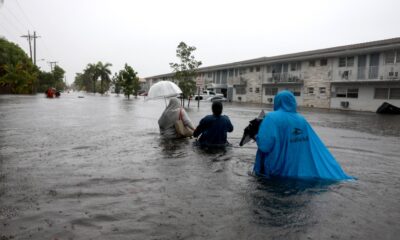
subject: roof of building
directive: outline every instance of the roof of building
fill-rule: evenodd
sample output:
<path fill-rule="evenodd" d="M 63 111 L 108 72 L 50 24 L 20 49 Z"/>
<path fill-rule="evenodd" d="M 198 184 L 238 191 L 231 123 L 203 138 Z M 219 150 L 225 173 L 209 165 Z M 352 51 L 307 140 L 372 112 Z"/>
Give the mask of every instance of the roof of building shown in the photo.
<path fill-rule="evenodd" d="M 365 52 L 369 52 L 386 50 L 400 47 L 400 37 L 388 39 L 375 41 L 361 43 L 334 47 L 315 50 L 301 52 L 281 55 L 269 57 L 263 57 L 241 61 L 229 63 L 198 68 L 197 72 L 203 72 L 219 70 L 233 68 L 251 66 L 262 65 L 260 64 L 276 63 L 284 61 L 295 61 L 311 59 L 315 58 L 319 58 L 339 56 L 348 55 L 356 53 L 360 54 Z M 173 76 L 174 73 L 168 73 L 145 78 L 147 79 Z"/>

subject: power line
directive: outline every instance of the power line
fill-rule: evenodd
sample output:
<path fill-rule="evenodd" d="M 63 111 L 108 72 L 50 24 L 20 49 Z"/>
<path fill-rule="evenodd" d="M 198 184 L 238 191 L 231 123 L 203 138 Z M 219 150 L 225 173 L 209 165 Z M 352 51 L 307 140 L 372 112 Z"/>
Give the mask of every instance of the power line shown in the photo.
<path fill-rule="evenodd" d="M 15 19 L 16 19 L 19 24 L 24 28 L 25 28 L 25 26 L 17 17 L 12 11 L 10 11 L 12 10 L 7 7 L 3 7 L 6 9 L 7 9 L 7 10 L 14 18 Z"/>
<path fill-rule="evenodd" d="M 23 9 L 20 4 L 18 0 L 15 0 L 16 3 L 18 7 L 25 19 L 30 25 L 33 28 L 31 29 L 36 29 L 28 17 L 28 16 Z M 52 53 L 52 52 L 48 46 L 48 44 L 47 44 L 45 39 L 43 37 L 42 40 L 43 45 L 47 52 L 50 57 L 55 56 Z"/>
<path fill-rule="evenodd" d="M 33 25 L 32 23 L 27 16 L 19 3 L 18 0 L 16 0 L 14 1 L 18 4 L 17 5 L 21 11 L 23 15 L 27 21 L 31 26 L 33 29 L 36 29 Z"/>
<path fill-rule="evenodd" d="M 0 24 L 0 27 L 5 31 L 3 32 L 7 32 L 10 36 L 13 35 L 15 34 L 13 34 L 8 30 L 10 29 L 8 29 L 4 26 Z M 4 37 L 6 36 L 4 35 L 3 35 Z"/>
<path fill-rule="evenodd" d="M 22 29 L 18 29 L 20 28 L 16 25 L 14 25 L 14 22 L 9 20 L 4 13 L 3 15 L 2 13 L 3 18 L 7 20 L 6 21 L 10 23 L 10 26 L 11 24 L 15 31 L 18 32 L 19 31 L 20 33 L 25 31 L 20 31 Z"/>

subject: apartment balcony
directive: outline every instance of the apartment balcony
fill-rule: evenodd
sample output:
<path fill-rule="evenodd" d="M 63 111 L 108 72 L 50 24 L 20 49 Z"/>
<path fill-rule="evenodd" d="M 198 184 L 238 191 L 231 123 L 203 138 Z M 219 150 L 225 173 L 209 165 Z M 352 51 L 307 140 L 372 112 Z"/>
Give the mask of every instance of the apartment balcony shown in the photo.
<path fill-rule="evenodd" d="M 242 76 L 237 76 L 239 77 L 234 77 L 228 78 L 228 83 L 231 83 L 233 85 L 238 85 L 242 86 L 247 85 L 247 83 L 249 79 L 246 79 L 246 78 Z"/>
<path fill-rule="evenodd" d="M 382 65 L 378 66 L 358 67 L 353 70 L 339 70 L 333 77 L 332 82 L 345 83 L 362 83 L 369 82 L 380 83 L 387 82 L 400 81 L 400 65 L 396 66 L 397 65 L 390 65 L 388 66 Z"/>
<path fill-rule="evenodd" d="M 378 79 L 379 75 L 379 66 L 370 66 L 368 70 L 368 79 Z"/>
<path fill-rule="evenodd" d="M 303 83 L 303 81 L 302 74 L 300 73 L 295 74 L 289 73 L 268 73 L 266 77 L 266 81 L 263 82 L 267 84 L 276 83 Z"/>

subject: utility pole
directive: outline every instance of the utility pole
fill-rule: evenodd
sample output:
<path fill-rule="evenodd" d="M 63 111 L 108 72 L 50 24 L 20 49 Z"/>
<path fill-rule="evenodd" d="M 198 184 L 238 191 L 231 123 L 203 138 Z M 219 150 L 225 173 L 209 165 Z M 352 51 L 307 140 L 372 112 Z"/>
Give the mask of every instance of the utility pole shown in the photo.
<path fill-rule="evenodd" d="M 21 37 L 25 38 L 28 40 L 29 46 L 30 58 L 32 61 L 32 56 L 31 41 L 31 37 L 32 37 L 29 32 L 28 30 L 28 35 L 22 35 Z"/>
<path fill-rule="evenodd" d="M 34 65 L 36 65 L 36 38 L 37 38 L 41 37 L 36 35 L 36 31 L 34 31 L 33 40 L 34 38 Z"/>
<path fill-rule="evenodd" d="M 53 63 L 54 65 L 55 66 L 56 66 L 58 62 L 56 61 L 49 61 L 48 63 L 50 64 L 51 70 L 52 72 L 53 70 Z"/>
<path fill-rule="evenodd" d="M 30 57 L 34 64 L 35 66 L 36 64 L 36 38 L 37 38 L 41 37 L 36 35 L 36 31 L 35 30 L 33 35 L 32 36 L 28 30 L 28 35 L 23 35 L 20 37 L 27 38 L 27 39 L 29 43 L 29 47 Z M 32 49 L 31 42 L 32 38 L 34 42 L 34 54 L 32 57 Z"/>

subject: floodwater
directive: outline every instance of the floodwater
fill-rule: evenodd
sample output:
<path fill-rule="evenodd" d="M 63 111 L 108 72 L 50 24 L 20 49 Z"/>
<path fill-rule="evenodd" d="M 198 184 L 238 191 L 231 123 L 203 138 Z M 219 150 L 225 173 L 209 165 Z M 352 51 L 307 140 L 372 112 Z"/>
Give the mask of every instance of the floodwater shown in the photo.
<path fill-rule="evenodd" d="M 233 146 L 224 151 L 208 153 L 193 147 L 193 139 L 166 141 L 159 137 L 157 120 L 165 106 L 164 100 L 144 102 L 142 98 L 128 100 L 121 96 L 86 95 L 80 99 L 76 93 L 62 95 L 60 99 L 46 99 L 43 95 L 29 96 L 0 95 L 0 239 L 247 239 L 399 239 L 400 232 L 400 116 L 382 116 L 371 113 L 342 112 L 304 109 L 300 112 L 305 116 L 348 174 L 355 176 L 359 180 L 329 184 L 322 182 L 280 181 L 263 181 L 251 175 L 256 149 L 255 143 L 250 143 L 241 148 L 237 146 L 248 121 L 257 116 L 260 109 L 259 105 L 225 103 L 223 112 L 230 117 L 235 129 L 228 137 Z M 195 124 L 210 111 L 210 103 L 201 102 L 200 110 L 193 102 L 188 112 Z"/>

